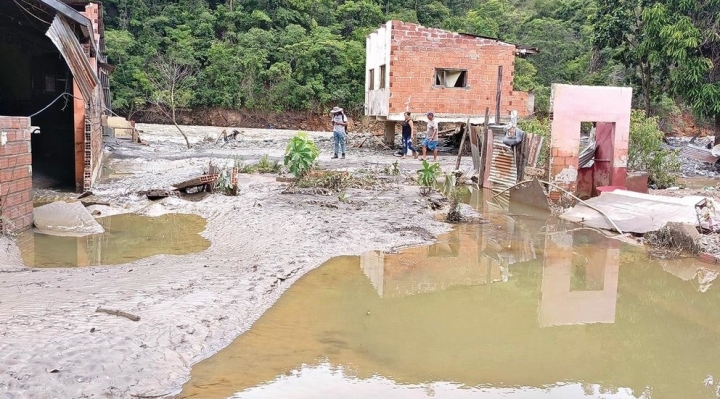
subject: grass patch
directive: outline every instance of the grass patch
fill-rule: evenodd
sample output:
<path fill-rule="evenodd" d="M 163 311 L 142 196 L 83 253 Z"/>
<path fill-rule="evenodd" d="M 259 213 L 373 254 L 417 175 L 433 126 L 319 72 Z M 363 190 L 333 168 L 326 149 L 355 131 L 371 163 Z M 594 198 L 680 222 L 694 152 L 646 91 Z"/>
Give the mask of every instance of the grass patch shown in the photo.
<path fill-rule="evenodd" d="M 235 164 L 237 168 L 239 173 L 250 174 L 258 173 L 265 174 L 276 174 L 280 172 L 282 168 L 282 164 L 277 160 L 271 161 L 267 154 L 261 157 L 257 163 L 246 163 L 244 159 L 240 158 L 236 159 Z"/>

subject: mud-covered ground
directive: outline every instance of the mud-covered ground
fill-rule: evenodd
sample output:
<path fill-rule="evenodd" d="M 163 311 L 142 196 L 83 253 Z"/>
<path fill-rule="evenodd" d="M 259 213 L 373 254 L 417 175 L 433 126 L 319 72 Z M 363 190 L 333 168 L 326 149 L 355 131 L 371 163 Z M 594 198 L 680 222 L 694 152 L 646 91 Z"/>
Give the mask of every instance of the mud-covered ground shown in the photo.
<path fill-rule="evenodd" d="M 449 229 L 449 225 L 437 221 L 437 214 L 429 209 L 428 202 L 408 180 L 421 165 L 416 159 L 399 160 L 386 150 L 348 148 L 346 160 L 330 160 L 331 134 L 311 133 L 321 148 L 320 165 L 325 168 L 380 176 L 385 180 L 380 189 L 348 189 L 344 196 L 326 195 L 282 194 L 288 184 L 278 182 L 275 175 L 240 175 L 240 193 L 236 198 L 216 194 L 194 199 L 170 198 L 150 203 L 141 193 L 149 188 L 163 188 L 203 173 L 211 159 L 219 164 L 240 156 L 249 163 L 266 154 L 272 159 L 280 159 L 291 132 L 275 130 L 244 130 L 237 142 L 213 143 L 222 128 L 186 128 L 196 148 L 184 149 L 182 138 L 169 126 L 140 125 L 146 145 L 134 145 L 120 141 L 108 144 L 105 176 L 95 185 L 93 201 L 108 204 L 90 207 L 102 216 L 128 212 L 155 215 L 171 212 L 199 214 L 208 220 L 203 236 L 212 243 L 205 252 L 183 256 L 155 256 L 120 266 L 46 269 L 23 268 L 16 246 L 6 240 L 0 241 L 0 398 L 103 398 L 160 397 L 176 393 L 188 377 L 192 365 L 218 351 L 243 332 L 300 276 L 335 256 L 425 244 Z M 140 321 L 94 312 L 98 306 L 120 310 L 140 316 Z M 50 191 L 38 191 L 35 197 L 42 201 L 74 196 Z M 442 170 L 452 170 L 456 156 L 441 156 Z M 465 160 L 461 169 L 470 169 L 471 160 Z M 359 140 L 350 139 L 350 145 L 359 145 Z"/>

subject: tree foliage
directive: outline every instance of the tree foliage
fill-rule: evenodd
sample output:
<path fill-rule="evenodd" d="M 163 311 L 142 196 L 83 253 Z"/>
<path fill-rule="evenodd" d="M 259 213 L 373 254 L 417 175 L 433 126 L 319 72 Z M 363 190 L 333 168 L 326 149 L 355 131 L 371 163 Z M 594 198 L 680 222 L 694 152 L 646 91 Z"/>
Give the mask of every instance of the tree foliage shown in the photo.
<path fill-rule="evenodd" d="M 508 42 L 540 48 L 540 54 L 516 61 L 514 81 L 517 89 L 535 91 L 537 110 L 541 116 L 549 111 L 549 86 L 553 83 L 605 85 L 633 85 L 637 98 L 636 102 L 650 114 L 670 95 L 687 103 L 701 116 L 720 116 L 720 87 L 718 83 L 720 52 L 717 16 L 720 12 L 720 0 L 689 1 L 683 0 L 399 0 L 104 0 L 108 57 L 117 67 L 111 78 L 114 107 L 128 115 L 147 108 L 153 96 L 154 69 L 146 67 L 159 57 L 194 68 L 198 73 L 193 81 L 187 106 L 279 111 L 292 110 L 320 111 L 330 105 L 341 104 L 352 112 L 363 110 L 364 94 L 365 36 L 387 20 L 396 19 L 473 34 L 495 37 Z"/>

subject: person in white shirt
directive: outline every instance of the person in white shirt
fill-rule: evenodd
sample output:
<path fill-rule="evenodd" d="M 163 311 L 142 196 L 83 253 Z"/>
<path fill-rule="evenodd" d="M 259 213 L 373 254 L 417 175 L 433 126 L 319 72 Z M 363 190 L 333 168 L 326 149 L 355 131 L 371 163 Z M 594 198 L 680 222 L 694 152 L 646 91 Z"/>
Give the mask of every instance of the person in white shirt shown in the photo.
<path fill-rule="evenodd" d="M 337 159 L 339 151 L 341 150 L 342 159 L 345 159 L 346 141 L 346 133 L 347 119 L 342 108 L 336 106 L 331 111 L 333 128 L 334 148 L 334 154 L 333 159 Z"/>
<path fill-rule="evenodd" d="M 438 122 L 434 120 L 434 112 L 428 112 L 427 115 L 428 120 L 427 125 L 427 130 L 426 137 L 423 142 L 423 151 L 422 160 L 426 160 L 426 154 L 428 149 L 432 151 L 434 156 L 434 161 L 437 161 L 437 156 L 438 134 L 439 134 L 438 127 Z"/>

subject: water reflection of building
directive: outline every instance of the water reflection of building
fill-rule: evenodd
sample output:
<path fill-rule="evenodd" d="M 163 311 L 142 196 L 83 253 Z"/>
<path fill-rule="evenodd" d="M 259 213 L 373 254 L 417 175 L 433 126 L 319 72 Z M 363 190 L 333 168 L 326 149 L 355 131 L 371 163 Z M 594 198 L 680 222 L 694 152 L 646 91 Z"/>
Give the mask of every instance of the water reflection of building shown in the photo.
<path fill-rule="evenodd" d="M 562 231 L 546 235 L 542 284 L 542 295 L 539 312 L 539 323 L 541 327 L 595 323 L 614 323 L 616 307 L 620 257 L 620 241 L 604 239 L 590 244 L 578 245 L 575 241 L 575 234 L 588 237 L 582 233 Z"/>
<path fill-rule="evenodd" d="M 459 226 L 450 233 L 441 237 L 436 244 L 426 247 L 407 249 L 398 254 L 385 254 L 376 251 L 367 253 L 361 256 L 361 268 L 381 297 L 401 297 L 444 290 L 456 286 L 484 285 L 509 280 L 512 276 L 510 265 L 537 259 L 533 240 L 539 229 L 528 229 L 528 223 L 518 222 L 501 209 L 488 209 L 484 214 L 490 223 L 484 224 Z M 474 195 L 472 201 L 479 201 Z M 541 227 L 542 222 L 534 223 Z"/>

